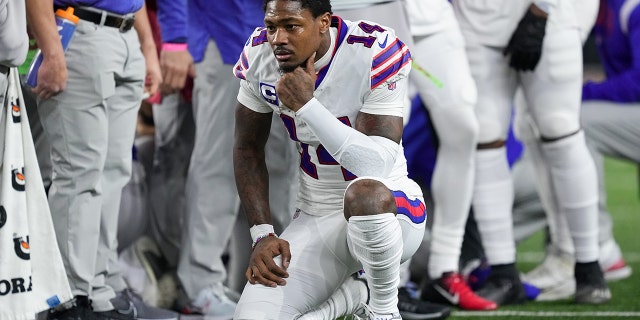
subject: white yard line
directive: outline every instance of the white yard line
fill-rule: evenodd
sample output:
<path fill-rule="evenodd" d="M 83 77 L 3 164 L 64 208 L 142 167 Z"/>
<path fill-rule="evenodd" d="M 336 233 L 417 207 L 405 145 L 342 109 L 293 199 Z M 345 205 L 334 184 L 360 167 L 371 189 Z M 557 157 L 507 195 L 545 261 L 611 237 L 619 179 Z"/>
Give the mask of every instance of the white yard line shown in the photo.
<path fill-rule="evenodd" d="M 547 311 L 549 312 L 541 311 L 453 311 L 451 315 L 457 317 L 515 317 L 513 316 L 522 317 L 533 317 L 537 318 L 544 317 L 556 318 L 563 317 L 577 318 L 582 317 L 640 317 L 640 312 L 615 311 L 595 312 L 591 311 L 585 312 L 563 312 Z"/>
<path fill-rule="evenodd" d="M 528 252 L 521 252 L 517 253 L 517 261 L 521 262 L 530 263 L 534 263 L 541 262 L 544 258 L 545 253 L 540 251 L 530 251 Z M 627 251 L 623 253 L 624 260 L 628 263 L 635 263 L 640 262 L 640 252 L 629 252 Z"/>

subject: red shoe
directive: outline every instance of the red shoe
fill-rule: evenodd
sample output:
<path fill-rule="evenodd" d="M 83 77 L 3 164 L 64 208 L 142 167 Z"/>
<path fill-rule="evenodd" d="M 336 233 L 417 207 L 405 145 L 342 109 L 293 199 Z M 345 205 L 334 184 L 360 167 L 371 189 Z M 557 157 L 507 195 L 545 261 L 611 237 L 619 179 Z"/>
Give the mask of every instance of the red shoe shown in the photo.
<path fill-rule="evenodd" d="M 496 310 L 498 305 L 494 302 L 483 298 L 475 294 L 465 282 L 460 274 L 453 272 L 448 273 L 444 273 L 442 277 L 423 288 L 421 296 L 422 300 L 438 303 L 444 303 L 456 306 L 465 310 Z"/>
<path fill-rule="evenodd" d="M 632 273 L 632 269 L 626 263 L 622 257 L 617 262 L 603 270 L 605 280 L 610 281 L 615 281 L 624 279 L 629 277 Z"/>

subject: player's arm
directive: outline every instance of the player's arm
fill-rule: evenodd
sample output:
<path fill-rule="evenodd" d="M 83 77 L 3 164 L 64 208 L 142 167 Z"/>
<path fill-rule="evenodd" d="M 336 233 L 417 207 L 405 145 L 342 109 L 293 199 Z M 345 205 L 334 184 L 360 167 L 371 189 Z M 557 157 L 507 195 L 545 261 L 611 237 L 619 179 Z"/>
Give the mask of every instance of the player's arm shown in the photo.
<path fill-rule="evenodd" d="M 286 284 L 284 278 L 288 277 L 287 269 L 291 256 L 288 242 L 275 236 L 271 222 L 268 194 L 269 179 L 265 159 L 265 145 L 270 132 L 272 113 L 264 113 L 253 111 L 241 103 L 237 104 L 235 118 L 235 140 L 233 150 L 234 173 L 237 188 L 243 208 L 248 219 L 254 243 L 252 252 L 246 274 L 248 281 L 252 284 L 260 283 L 264 285 L 273 287 Z M 282 256 L 283 267 L 277 265 L 273 258 L 277 256 Z M 265 233 L 260 231 L 270 227 L 270 232 Z"/>
<path fill-rule="evenodd" d="M 271 224 L 270 210 L 268 198 L 268 173 L 265 160 L 265 146 L 270 130 L 272 114 L 255 112 L 238 102 L 235 113 L 235 139 L 233 153 L 234 172 L 239 195 L 250 226 L 265 224 Z"/>
<path fill-rule="evenodd" d="M 314 57 L 312 55 L 304 69 L 298 68 L 292 72 L 284 74 L 276 86 L 276 90 L 282 102 L 296 112 L 296 116 L 305 121 L 322 144 L 341 165 L 357 176 L 366 176 L 387 177 L 391 171 L 395 162 L 402 133 L 402 104 L 406 88 L 406 78 L 398 79 L 402 84 L 397 86 L 398 90 L 389 96 L 383 92 L 386 88 L 378 88 L 374 90 L 357 118 L 354 128 L 344 125 L 313 96 L 315 80 L 315 75 L 312 62 Z M 375 113 L 374 108 L 367 109 L 368 102 L 393 110 L 401 110 L 392 115 L 381 113 Z"/>

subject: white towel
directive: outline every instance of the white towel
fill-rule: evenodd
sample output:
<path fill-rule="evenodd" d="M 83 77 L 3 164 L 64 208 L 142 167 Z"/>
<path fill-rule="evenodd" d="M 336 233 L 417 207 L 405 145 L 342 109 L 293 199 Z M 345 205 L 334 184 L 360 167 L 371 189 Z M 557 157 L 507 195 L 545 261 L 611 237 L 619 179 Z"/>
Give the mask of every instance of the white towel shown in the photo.
<path fill-rule="evenodd" d="M 12 68 L 9 75 L 7 94 L 0 117 L 0 137 L 4 143 L 0 144 L 0 149 L 5 149 L 0 154 L 1 164 L 0 181 L 0 319 L 34 319 L 37 312 L 43 311 L 60 303 L 72 299 L 71 293 L 57 243 L 39 168 L 23 98 L 17 68 Z"/>

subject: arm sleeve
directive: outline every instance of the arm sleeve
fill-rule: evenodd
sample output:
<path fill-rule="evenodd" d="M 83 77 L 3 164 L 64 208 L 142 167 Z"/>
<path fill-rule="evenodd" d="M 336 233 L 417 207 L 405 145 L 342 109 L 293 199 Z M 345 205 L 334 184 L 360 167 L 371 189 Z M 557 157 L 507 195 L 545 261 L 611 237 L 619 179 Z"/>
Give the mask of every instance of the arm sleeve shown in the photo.
<path fill-rule="evenodd" d="M 158 21 L 160 25 L 162 38 L 163 43 L 187 43 L 187 7 L 186 0 L 157 0 L 158 12 Z"/>
<path fill-rule="evenodd" d="M 314 98 L 297 111 L 296 116 L 305 121 L 322 144 L 341 165 L 357 176 L 387 177 L 393 168 L 398 151 L 399 145 L 390 139 L 378 136 L 368 136 L 342 123 L 316 99 Z"/>
<path fill-rule="evenodd" d="M 379 136 L 369 136 L 341 122 L 315 98 L 302 107 L 295 115 L 307 123 L 313 132 L 330 154 L 344 167 L 357 176 L 387 177 L 394 167 L 399 150 L 399 144 L 387 138 Z M 365 100 L 360 112 L 377 115 L 394 116 L 402 117 L 407 92 L 408 82 L 406 77 L 393 82 L 389 82 L 374 89 Z"/>
<path fill-rule="evenodd" d="M 605 100 L 626 103 L 640 102 L 640 6 L 637 6 L 629 19 L 629 25 L 628 41 L 631 51 L 631 68 L 619 74 L 609 77 L 604 81 L 599 83 L 589 82 L 583 85 L 582 94 L 583 101 L 594 100 Z"/>

